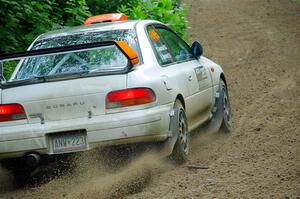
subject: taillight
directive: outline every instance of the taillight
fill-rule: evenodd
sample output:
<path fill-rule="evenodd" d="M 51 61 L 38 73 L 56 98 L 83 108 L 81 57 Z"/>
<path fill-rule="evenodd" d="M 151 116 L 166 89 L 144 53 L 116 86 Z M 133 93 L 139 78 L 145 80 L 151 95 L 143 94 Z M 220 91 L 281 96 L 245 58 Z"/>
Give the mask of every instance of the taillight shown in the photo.
<path fill-rule="evenodd" d="M 118 108 L 130 106 L 139 105 L 150 103 L 155 101 L 156 99 L 154 92 L 150 89 L 148 88 L 132 88 L 134 89 L 129 89 L 109 92 L 106 98 L 106 107 L 109 109 L 114 108 Z"/>
<path fill-rule="evenodd" d="M 0 103 L 0 122 L 5 122 L 19 120 L 27 119 L 24 109 L 21 104 L 5 104 L 1 105 Z"/>

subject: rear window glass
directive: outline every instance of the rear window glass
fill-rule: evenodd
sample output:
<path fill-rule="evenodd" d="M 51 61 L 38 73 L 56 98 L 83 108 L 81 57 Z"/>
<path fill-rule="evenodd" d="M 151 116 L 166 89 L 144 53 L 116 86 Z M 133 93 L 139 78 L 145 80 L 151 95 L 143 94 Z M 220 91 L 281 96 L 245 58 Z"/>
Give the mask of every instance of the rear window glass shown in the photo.
<path fill-rule="evenodd" d="M 98 42 L 115 40 L 116 41 L 124 41 L 140 55 L 140 49 L 138 45 L 136 33 L 134 29 L 129 29 L 127 30 L 115 30 L 105 31 L 91 32 L 79 33 L 71 35 L 52 37 L 54 38 L 43 39 L 36 41 L 33 45 L 32 49 L 36 50 L 38 49 L 49 48 L 66 46 Z"/>
<path fill-rule="evenodd" d="M 91 73 L 96 72 L 115 71 L 123 69 L 127 66 L 127 59 L 116 46 L 108 46 L 95 49 L 91 49 L 79 52 L 66 53 L 51 55 L 40 56 L 21 60 L 19 70 L 17 71 L 15 77 L 11 80 L 22 80 L 36 77 L 61 74 L 87 71 Z M 114 40 L 119 41 L 124 41 L 138 53 L 141 63 L 141 54 L 137 39 L 135 30 L 132 29 L 128 30 L 119 30 L 95 32 L 89 32 L 64 36 L 60 36 L 36 41 L 33 45 L 31 49 L 34 50 L 48 48 L 67 46 L 74 45 L 91 43 Z"/>

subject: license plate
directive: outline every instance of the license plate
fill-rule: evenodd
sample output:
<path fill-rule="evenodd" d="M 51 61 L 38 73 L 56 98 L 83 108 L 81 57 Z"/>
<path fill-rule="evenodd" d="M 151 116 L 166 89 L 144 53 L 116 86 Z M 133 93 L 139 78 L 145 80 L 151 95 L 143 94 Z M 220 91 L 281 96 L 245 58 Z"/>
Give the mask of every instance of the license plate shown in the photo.
<path fill-rule="evenodd" d="M 86 150 L 88 148 L 87 145 L 87 139 L 86 132 L 83 132 L 80 131 L 76 132 L 60 133 L 52 135 L 49 136 L 50 144 L 52 151 L 52 152 L 56 154 L 59 153 L 73 152 Z"/>

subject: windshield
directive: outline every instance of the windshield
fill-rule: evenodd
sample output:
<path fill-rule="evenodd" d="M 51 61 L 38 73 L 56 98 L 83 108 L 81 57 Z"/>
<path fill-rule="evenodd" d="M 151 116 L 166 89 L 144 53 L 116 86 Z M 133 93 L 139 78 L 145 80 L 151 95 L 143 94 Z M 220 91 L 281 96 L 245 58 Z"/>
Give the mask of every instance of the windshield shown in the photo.
<path fill-rule="evenodd" d="M 46 55 L 22 59 L 19 64 L 18 70 L 15 75 L 10 81 L 15 81 L 29 79 L 36 77 L 55 75 L 64 75 L 69 73 L 84 72 L 92 73 L 97 72 L 105 72 L 125 70 L 129 62 L 125 56 L 116 46 L 112 45 L 113 46 L 108 46 L 76 52 L 70 52 L 51 55 Z M 35 50 L 47 48 L 60 47 L 74 45 L 91 43 L 114 40 L 117 41 L 124 41 L 138 53 L 140 58 L 140 51 L 137 40 L 136 34 L 134 30 L 111 30 L 113 31 L 90 32 L 57 37 L 39 40 L 34 43 L 31 49 Z"/>

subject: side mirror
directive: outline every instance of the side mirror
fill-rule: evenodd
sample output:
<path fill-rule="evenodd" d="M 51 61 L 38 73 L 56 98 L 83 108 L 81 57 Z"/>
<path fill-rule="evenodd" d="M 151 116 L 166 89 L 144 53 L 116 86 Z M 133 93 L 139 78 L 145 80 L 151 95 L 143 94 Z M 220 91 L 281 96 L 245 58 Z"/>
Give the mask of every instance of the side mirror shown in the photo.
<path fill-rule="evenodd" d="M 4 63 L 0 62 L 0 82 L 5 81 L 6 81 L 6 80 L 3 73 L 3 64 Z"/>
<path fill-rule="evenodd" d="M 200 43 L 196 41 L 192 44 L 191 48 L 192 52 L 192 53 L 195 57 L 195 58 L 199 59 L 200 57 L 203 53 L 203 49 Z"/>

